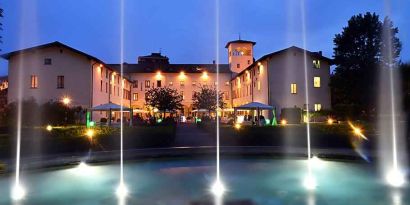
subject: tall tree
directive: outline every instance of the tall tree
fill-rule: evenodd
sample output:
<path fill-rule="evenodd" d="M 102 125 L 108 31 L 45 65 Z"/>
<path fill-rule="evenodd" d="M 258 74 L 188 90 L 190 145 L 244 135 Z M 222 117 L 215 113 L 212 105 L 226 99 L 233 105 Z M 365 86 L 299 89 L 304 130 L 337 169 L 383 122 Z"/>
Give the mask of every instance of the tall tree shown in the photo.
<path fill-rule="evenodd" d="M 217 108 L 217 92 L 215 88 L 211 88 L 207 86 L 202 86 L 199 91 L 194 92 L 194 94 L 192 98 L 193 102 L 193 107 L 196 109 L 204 109 L 208 110 L 209 113 L 216 110 Z M 219 108 L 224 108 L 225 104 L 223 100 L 223 93 L 219 92 L 218 98 L 219 100 Z"/>
<path fill-rule="evenodd" d="M 4 11 L 1 7 L 0 9 L 0 18 L 3 18 L 3 11 Z M 3 25 L 1 21 L 0 23 L 0 31 L 4 30 L 3 29 Z M 2 37 L 0 34 L 0 43 L 2 43 Z M 0 50 L 1 52 L 1 48 Z"/>
<path fill-rule="evenodd" d="M 386 28 L 391 34 L 392 42 L 401 45 L 400 42 L 396 35 L 399 29 L 393 27 L 393 24 L 387 17 L 384 22 L 379 21 L 379 16 L 374 13 L 361 14 L 353 16 L 348 22 L 347 27 L 344 27 L 342 33 L 335 36 L 334 41 L 334 60 L 336 65 L 335 72 L 331 77 L 332 101 L 333 108 L 337 111 L 341 111 L 345 114 L 355 116 L 360 113 L 362 117 L 371 117 L 374 113 L 376 109 L 376 87 L 378 69 L 384 60 L 382 57 L 382 48 L 387 46 L 382 37 L 384 28 Z M 399 46 L 393 51 L 395 59 L 400 55 L 401 46 Z"/>
<path fill-rule="evenodd" d="M 177 90 L 165 87 L 156 87 L 158 88 L 153 88 L 147 91 L 145 97 L 146 105 L 147 105 L 153 108 L 156 108 L 162 112 L 163 111 L 164 117 L 166 112 L 173 112 L 177 110 L 182 108 L 183 95 L 179 94 Z"/>
<path fill-rule="evenodd" d="M 402 79 L 403 99 L 403 104 L 404 109 L 408 112 L 410 112 L 410 63 L 405 63 L 407 64 L 401 64 L 400 68 L 401 72 Z"/>

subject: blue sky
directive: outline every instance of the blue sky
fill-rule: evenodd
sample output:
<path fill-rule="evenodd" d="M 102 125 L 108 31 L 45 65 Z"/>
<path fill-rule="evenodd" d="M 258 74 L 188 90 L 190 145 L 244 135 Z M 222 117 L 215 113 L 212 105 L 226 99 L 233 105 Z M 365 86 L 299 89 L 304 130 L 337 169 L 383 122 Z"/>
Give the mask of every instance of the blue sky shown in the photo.
<path fill-rule="evenodd" d="M 161 50 L 163 54 L 169 56 L 171 63 L 211 63 L 216 57 L 216 48 L 220 51 L 220 63 L 227 63 L 227 54 L 224 46 L 227 41 L 236 40 L 240 32 L 243 39 L 256 41 L 255 52 L 255 57 L 258 58 L 265 54 L 294 45 L 303 47 L 303 42 L 300 0 L 220 0 L 220 34 L 220 44 L 216 46 L 216 20 L 215 15 L 216 7 L 215 0 L 125 0 L 124 25 L 124 45 L 125 51 L 124 62 L 135 63 L 138 56 Z M 5 10 L 4 26 L 1 32 L 4 43 L 0 45 L 3 53 L 11 51 L 54 41 L 58 41 L 95 56 L 108 63 L 117 63 L 121 62 L 120 51 L 120 11 L 119 0 L 106 0 L 102 1 L 92 0 L 7 0 L 0 2 L 0 6 Z M 391 5 L 391 17 L 395 24 L 400 30 L 399 36 L 403 44 L 403 50 L 401 56 L 403 61 L 410 62 L 410 11 L 410 1 L 406 0 L 359 0 L 343 0 L 339 1 L 317 0 L 305 0 L 306 32 L 306 45 L 309 50 L 316 51 L 322 50 L 326 56 L 331 57 L 333 53 L 333 41 L 334 35 L 340 32 L 352 15 L 369 11 L 378 13 L 383 19 L 386 13 L 387 5 Z M 7 75 L 7 61 L 0 59 L 0 75 Z"/>

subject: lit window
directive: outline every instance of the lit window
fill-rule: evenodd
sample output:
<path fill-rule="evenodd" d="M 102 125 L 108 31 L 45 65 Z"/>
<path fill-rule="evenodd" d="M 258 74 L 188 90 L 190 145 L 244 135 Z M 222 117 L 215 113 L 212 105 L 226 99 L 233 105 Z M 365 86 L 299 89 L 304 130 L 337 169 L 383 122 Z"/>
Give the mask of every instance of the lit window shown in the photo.
<path fill-rule="evenodd" d="M 314 87 L 317 88 L 321 87 L 320 77 L 314 77 Z"/>
<path fill-rule="evenodd" d="M 173 82 L 171 82 L 173 81 L 169 82 L 169 86 L 173 86 Z"/>
<path fill-rule="evenodd" d="M 64 76 L 57 76 L 57 88 L 59 89 L 63 89 L 64 87 Z"/>
<path fill-rule="evenodd" d="M 145 83 L 145 88 L 150 88 L 150 80 L 146 80 Z"/>
<path fill-rule="evenodd" d="M 297 92 L 297 84 L 296 83 L 292 83 L 291 86 L 291 94 L 296 94 Z"/>
<path fill-rule="evenodd" d="M 138 101 L 138 93 L 133 93 L 133 101 Z"/>
<path fill-rule="evenodd" d="M 192 83 L 192 87 L 193 85 L 195 88 L 196 84 L 196 81 L 193 81 Z"/>
<path fill-rule="evenodd" d="M 180 86 L 183 87 L 184 87 L 185 83 L 184 81 L 180 81 Z"/>
<path fill-rule="evenodd" d="M 52 59 L 50 58 L 45 58 L 44 61 L 44 65 L 52 65 Z"/>
<path fill-rule="evenodd" d="M 314 110 L 317 111 L 321 111 L 321 104 L 314 104 Z"/>
<path fill-rule="evenodd" d="M 38 76 L 34 75 L 31 75 L 31 85 L 30 83 L 31 86 L 29 87 L 34 88 L 38 88 Z"/>
<path fill-rule="evenodd" d="M 313 67 L 317 69 L 321 68 L 320 67 L 320 60 L 313 60 Z"/>

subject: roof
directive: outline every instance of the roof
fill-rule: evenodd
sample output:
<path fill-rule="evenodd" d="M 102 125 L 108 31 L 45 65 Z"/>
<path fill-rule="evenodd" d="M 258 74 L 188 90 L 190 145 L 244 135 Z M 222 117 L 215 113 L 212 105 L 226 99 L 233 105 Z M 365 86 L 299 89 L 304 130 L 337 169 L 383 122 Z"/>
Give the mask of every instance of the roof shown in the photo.
<path fill-rule="evenodd" d="M 216 73 L 217 68 L 217 64 L 163 64 L 155 65 L 158 67 L 154 67 L 149 64 L 130 64 L 124 63 L 123 69 L 125 73 L 153 73 L 159 71 L 166 73 L 178 73 L 182 71 L 188 73 L 200 73 L 204 71 L 211 73 Z M 228 64 L 219 64 L 219 73 L 231 73 L 230 69 Z M 120 70 L 121 64 L 108 64 L 108 66 L 116 70 Z"/>
<path fill-rule="evenodd" d="M 252 102 L 250 103 L 236 107 L 233 109 L 246 110 L 252 110 L 256 109 L 267 110 L 272 110 L 273 108 L 272 106 L 268 105 L 258 102 Z"/>
<path fill-rule="evenodd" d="M 62 47 L 72 51 L 81 55 L 83 55 L 91 59 L 93 59 L 101 63 L 103 63 L 103 61 L 93 56 L 79 50 L 73 48 L 58 41 L 57 41 L 37 46 L 18 50 L 1 55 L 1 57 L 7 60 L 9 60 L 11 56 L 19 54 L 26 52 L 33 51 L 45 48 L 58 46 L 56 47 Z"/>
<path fill-rule="evenodd" d="M 256 42 L 244 40 L 238 39 L 240 40 L 236 40 L 227 42 L 226 46 L 224 47 L 227 48 L 228 48 L 231 43 L 250 43 L 254 45 L 256 44 Z"/>
<path fill-rule="evenodd" d="M 258 64 L 257 63 L 262 61 L 266 59 L 282 53 L 293 50 L 295 51 L 304 52 L 306 51 L 307 54 L 315 57 L 321 60 L 327 61 L 331 66 L 333 63 L 333 59 L 328 58 L 324 56 L 319 52 L 314 52 L 303 49 L 295 46 L 291 46 L 291 47 L 274 52 L 267 54 L 255 61 L 245 69 L 236 75 L 235 76 L 235 77 L 242 74 L 247 70 L 252 67 L 253 67 Z"/>

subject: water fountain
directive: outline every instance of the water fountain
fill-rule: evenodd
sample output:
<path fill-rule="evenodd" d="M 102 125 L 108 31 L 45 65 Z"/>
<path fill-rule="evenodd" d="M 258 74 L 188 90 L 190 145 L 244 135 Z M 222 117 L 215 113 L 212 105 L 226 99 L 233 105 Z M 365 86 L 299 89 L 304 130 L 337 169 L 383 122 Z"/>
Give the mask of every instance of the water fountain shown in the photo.
<path fill-rule="evenodd" d="M 220 27 L 219 23 L 220 13 L 220 4 L 219 0 L 215 0 L 215 17 L 216 33 L 215 37 L 216 41 L 216 81 L 216 103 L 217 107 L 216 112 L 216 179 L 214 183 L 211 188 L 211 192 L 215 197 L 215 204 L 218 205 L 222 204 L 222 197 L 225 191 L 226 191 L 223 182 L 221 181 L 220 172 L 220 122 L 218 114 L 219 103 L 219 62 L 220 64 L 219 57 L 219 31 Z"/>
<path fill-rule="evenodd" d="M 313 190 L 316 188 L 317 184 L 316 180 L 312 172 L 311 153 L 311 134 L 310 130 L 309 107 L 309 82 L 307 58 L 306 47 L 307 47 L 306 38 L 306 27 L 305 0 L 301 0 L 300 11 L 301 11 L 302 25 L 302 36 L 303 46 L 304 70 L 305 90 L 306 114 L 307 118 L 306 123 L 306 128 L 307 150 L 307 174 L 304 179 L 303 184 L 307 190 Z"/>
<path fill-rule="evenodd" d="M 124 0 L 121 0 L 120 3 L 120 68 L 121 84 L 120 111 L 120 164 L 120 181 L 118 186 L 116 190 L 116 194 L 119 200 L 119 204 L 125 204 L 125 199 L 128 193 L 128 190 L 124 182 L 124 171 L 123 150 L 123 133 L 124 129 L 123 114 L 123 100 L 124 82 L 123 80 L 124 72 L 123 68 L 124 64 L 124 13 Z"/>
<path fill-rule="evenodd" d="M 404 117 L 400 116 L 404 112 L 401 105 L 401 92 L 396 90 L 400 88 L 400 75 L 397 67 L 398 63 L 396 59 L 397 57 L 395 54 L 396 46 L 393 41 L 393 36 L 390 26 L 384 24 L 382 34 L 382 38 L 381 61 L 379 77 L 380 82 L 379 111 L 379 128 L 381 133 L 379 139 L 379 153 L 380 165 L 386 181 L 391 187 L 401 187 L 406 183 L 405 176 L 402 169 L 405 165 L 406 159 L 404 143 L 404 129 L 405 125 L 399 120 Z M 391 16 L 391 1 L 385 0 L 385 16 Z M 385 21 L 386 24 L 391 23 Z"/>

